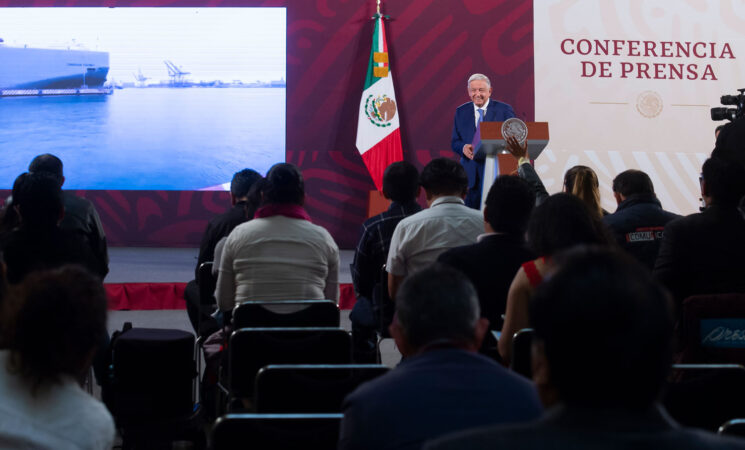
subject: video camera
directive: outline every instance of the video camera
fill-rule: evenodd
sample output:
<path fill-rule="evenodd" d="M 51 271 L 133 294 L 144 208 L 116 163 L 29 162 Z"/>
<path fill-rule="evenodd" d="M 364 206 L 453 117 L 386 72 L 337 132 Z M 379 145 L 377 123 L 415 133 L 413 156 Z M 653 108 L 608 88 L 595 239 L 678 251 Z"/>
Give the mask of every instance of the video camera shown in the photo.
<path fill-rule="evenodd" d="M 738 89 L 740 95 L 723 95 L 720 100 L 722 105 L 736 105 L 736 108 L 731 108 L 721 107 L 711 108 L 711 119 L 714 121 L 726 120 L 733 121 L 745 115 L 745 88 L 741 89 Z"/>

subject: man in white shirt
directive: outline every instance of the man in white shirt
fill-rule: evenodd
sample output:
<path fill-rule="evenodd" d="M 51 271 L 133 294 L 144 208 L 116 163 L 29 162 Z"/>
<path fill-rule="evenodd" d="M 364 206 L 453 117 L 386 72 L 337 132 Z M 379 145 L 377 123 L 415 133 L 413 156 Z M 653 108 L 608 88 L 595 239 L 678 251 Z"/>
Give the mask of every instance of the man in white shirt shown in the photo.
<path fill-rule="evenodd" d="M 483 232 L 483 216 L 479 211 L 466 207 L 464 201 L 468 186 L 468 180 L 464 168 L 457 162 L 447 158 L 436 158 L 426 165 L 420 176 L 420 184 L 424 188 L 429 208 L 403 219 L 397 226 L 392 238 L 387 260 L 388 288 L 391 299 L 395 299 L 396 291 L 406 276 L 433 263 L 442 252 L 454 247 L 475 243 L 479 234 Z"/>

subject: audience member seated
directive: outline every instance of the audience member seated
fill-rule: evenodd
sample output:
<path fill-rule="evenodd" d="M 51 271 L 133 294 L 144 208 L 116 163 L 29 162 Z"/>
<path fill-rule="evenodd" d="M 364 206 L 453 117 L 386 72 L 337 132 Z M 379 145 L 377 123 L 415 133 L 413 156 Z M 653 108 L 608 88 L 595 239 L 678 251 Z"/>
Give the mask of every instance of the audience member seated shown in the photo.
<path fill-rule="evenodd" d="M 361 386 L 346 398 L 343 407 L 344 416 L 341 426 L 339 446 L 340 450 L 389 449 L 407 450 L 421 448 L 424 441 L 449 432 L 490 424 L 527 421 L 538 417 L 542 410 L 536 391 L 531 383 L 476 352 L 488 328 L 488 321 L 480 317 L 476 291 L 469 281 L 458 271 L 447 266 L 436 264 L 408 276 L 402 284 L 396 303 L 396 315 L 389 329 L 405 359 L 394 370 Z"/>
<path fill-rule="evenodd" d="M 488 193 L 483 212 L 485 234 L 481 235 L 476 244 L 451 249 L 440 255 L 438 261 L 449 265 L 462 271 L 476 287 L 478 293 L 481 312 L 481 316 L 489 320 L 491 329 L 500 331 L 502 323 L 501 317 L 505 312 L 507 294 L 511 283 L 522 264 L 536 257 L 527 247 L 525 241 L 525 232 L 534 204 L 534 196 L 527 182 L 517 176 L 500 176 L 495 181 Z"/>
<path fill-rule="evenodd" d="M 581 249 L 558 264 L 558 270 L 539 287 L 531 304 L 531 316 L 536 337 L 533 342 L 533 377 L 540 393 L 554 392 L 558 400 L 537 422 L 465 431 L 441 438 L 424 446 L 429 450 L 467 449 L 471 450 L 490 449 L 744 449 L 745 441 L 722 437 L 699 430 L 682 428 L 669 417 L 657 400 L 671 365 L 673 324 L 669 299 L 665 292 L 642 266 L 625 254 L 596 249 Z"/>
<path fill-rule="evenodd" d="M 279 163 L 271 168 L 261 186 L 262 206 L 256 211 L 254 219 L 236 226 L 225 242 L 219 270 L 216 297 L 219 308 L 223 311 L 229 311 L 237 304 L 247 300 L 264 301 L 294 299 L 329 299 L 338 302 L 339 294 L 338 272 L 339 268 L 339 252 L 336 244 L 326 229 L 311 223 L 310 218 L 302 206 L 305 196 L 303 177 L 297 167 L 291 164 Z"/>
<path fill-rule="evenodd" d="M 205 320 L 209 320 L 208 316 L 199 317 L 201 310 L 200 303 L 208 303 L 209 299 L 200 299 L 198 282 L 199 278 L 198 272 L 201 265 L 206 262 L 214 261 L 213 271 L 218 270 L 219 260 L 215 261 L 215 249 L 219 241 L 227 237 L 236 226 L 252 218 L 258 206 L 258 199 L 249 197 L 249 192 L 255 183 L 262 178 L 260 174 L 250 169 L 244 169 L 235 173 L 231 182 L 230 191 L 231 209 L 217 216 L 210 220 L 203 235 L 195 269 L 195 280 L 188 282 L 184 294 L 188 316 L 195 332 L 200 333 L 198 323 Z"/>
<path fill-rule="evenodd" d="M 106 238 L 99 216 L 92 202 L 84 198 L 79 197 L 69 191 L 63 191 L 64 216 L 58 226 L 63 230 L 79 234 L 86 240 L 91 249 L 92 254 L 96 257 L 99 267 L 95 272 L 103 278 L 109 271 L 108 265 L 109 261 Z M 59 158 L 51 154 L 43 154 L 35 157 L 31 162 L 28 168 L 29 173 L 48 173 L 57 179 L 61 188 L 66 180 L 63 173 L 63 163 Z"/>
<path fill-rule="evenodd" d="M 677 214 L 663 210 L 660 202 L 655 194 L 652 181 L 644 171 L 630 169 L 618 174 L 613 181 L 613 192 L 618 205 L 616 212 L 603 217 L 603 222 L 612 232 L 618 245 L 645 265 L 651 271 L 654 267 L 663 233 L 664 227 L 669 221 L 679 217 Z"/>
<path fill-rule="evenodd" d="M 421 207 L 416 201 L 419 194 L 419 173 L 411 163 L 401 161 L 388 165 L 383 175 L 383 195 L 392 202 L 387 210 L 363 222 L 360 238 L 356 248 L 353 261 L 350 267 L 356 298 L 356 302 L 350 316 L 352 331 L 354 358 L 355 362 L 376 362 L 376 330 L 389 325 L 379 323 L 384 296 L 381 292 L 381 270 L 386 261 L 392 236 L 396 225 L 404 218 L 420 211 Z"/>
<path fill-rule="evenodd" d="M 13 196 L 13 205 L 20 218 L 20 225 L 8 235 L 3 247 L 4 261 L 7 267 L 7 278 L 10 284 L 17 284 L 32 271 L 53 268 L 72 263 L 83 265 L 102 279 L 107 270 L 92 252 L 88 244 L 79 234 L 61 229 L 58 225 L 64 214 L 63 199 L 58 178 L 45 172 L 21 174 L 19 181 L 14 184 Z"/>
<path fill-rule="evenodd" d="M 390 298 L 395 300 L 396 292 L 404 277 L 433 263 L 442 252 L 454 247 L 475 243 L 479 234 L 483 232 L 483 217 L 480 211 L 465 206 L 464 200 L 468 186 L 468 179 L 462 164 L 447 158 L 435 158 L 424 167 L 420 177 L 420 183 L 425 191 L 428 208 L 400 221 L 393 234 L 387 259 L 388 287 Z"/>
<path fill-rule="evenodd" d="M 84 391 L 78 383 L 86 374 L 96 350 L 105 341 L 107 304 L 106 294 L 100 280 L 80 267 L 67 266 L 53 271 L 31 273 L 18 288 L 16 299 L 11 299 L 15 306 L 14 311 L 5 318 L 8 322 L 9 348 L 0 352 L 0 448 L 69 449 L 112 449 L 115 431 L 113 419 L 104 405 Z"/>
<path fill-rule="evenodd" d="M 706 207 L 702 212 L 673 220 L 666 225 L 658 257 L 654 269 L 654 276 L 672 292 L 678 308 L 684 299 L 692 295 L 707 294 L 745 292 L 745 220 L 737 207 L 745 192 L 745 169 L 737 164 L 718 158 L 710 158 L 703 164 L 701 190 Z"/>
<path fill-rule="evenodd" d="M 529 300 L 535 289 L 541 283 L 551 264 L 553 255 L 563 250 L 582 244 L 591 244 L 608 245 L 612 240 L 597 215 L 591 213 L 584 202 L 579 197 L 566 193 L 559 193 L 551 196 L 534 210 L 529 222 L 527 232 L 528 246 L 540 257 L 521 266 L 510 286 L 507 299 L 505 319 L 498 345 L 499 352 L 506 365 L 510 362 L 513 335 L 519 330 L 530 326 L 529 309 Z"/>
<path fill-rule="evenodd" d="M 599 181 L 595 172 L 588 166 L 578 165 L 571 168 L 565 172 L 562 191 L 577 196 L 586 204 L 592 214 L 599 218 L 609 213 L 601 208 L 601 198 L 599 188 Z M 530 184 L 536 198 L 536 205 L 540 205 L 549 195 L 543 183 L 527 157 L 527 141 L 520 143 L 513 137 L 508 139 L 506 148 L 518 161 L 518 175 Z"/>

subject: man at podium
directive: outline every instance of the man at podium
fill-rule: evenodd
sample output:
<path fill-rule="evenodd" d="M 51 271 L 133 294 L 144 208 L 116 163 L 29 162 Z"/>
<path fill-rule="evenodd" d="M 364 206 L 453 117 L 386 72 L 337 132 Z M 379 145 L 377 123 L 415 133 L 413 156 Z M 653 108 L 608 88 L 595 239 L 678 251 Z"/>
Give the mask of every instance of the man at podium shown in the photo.
<path fill-rule="evenodd" d="M 461 157 L 460 161 L 466 171 L 468 178 L 468 191 L 464 204 L 475 209 L 480 209 L 482 184 L 483 184 L 485 155 L 477 153 L 471 144 L 479 122 L 486 121 L 503 121 L 516 116 L 510 105 L 489 98 L 492 92 L 490 80 L 485 75 L 476 73 L 470 76 L 467 83 L 468 94 L 472 101 L 459 106 L 456 110 L 451 142 L 451 149 Z"/>

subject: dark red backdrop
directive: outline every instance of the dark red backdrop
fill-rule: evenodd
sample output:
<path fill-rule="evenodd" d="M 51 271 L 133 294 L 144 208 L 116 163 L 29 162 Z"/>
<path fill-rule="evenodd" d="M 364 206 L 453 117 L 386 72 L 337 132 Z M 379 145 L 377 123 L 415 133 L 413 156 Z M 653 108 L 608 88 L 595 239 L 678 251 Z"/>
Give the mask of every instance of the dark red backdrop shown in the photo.
<path fill-rule="evenodd" d="M 102 0 L 0 0 L 0 6 L 107 6 L 111 7 L 172 6 L 272 6 L 287 7 L 287 161 L 300 166 L 306 179 L 307 209 L 315 223 L 328 228 L 341 248 L 353 248 L 366 213 L 368 191 L 374 188 L 355 146 L 357 114 L 371 41 L 375 0 L 142 0 L 124 1 Z M 533 38 L 532 0 L 383 0 L 383 12 L 392 18 L 386 23 L 391 63 L 399 109 L 405 158 L 420 167 L 436 156 L 454 156 L 449 148 L 454 108 L 467 100 L 466 81 L 469 73 L 482 72 L 490 76 L 494 89 L 493 96 L 512 105 L 520 118 L 534 120 Z M 111 246 L 197 246 L 207 219 L 228 207 L 227 193 L 170 191 L 86 191 L 80 193 L 93 201 L 98 209 Z"/>

